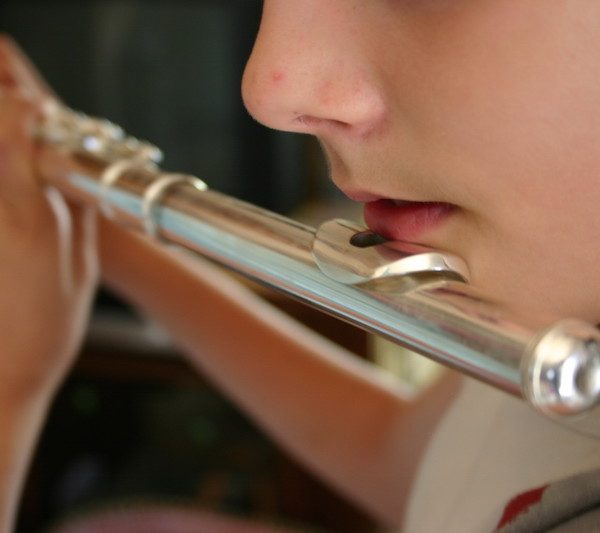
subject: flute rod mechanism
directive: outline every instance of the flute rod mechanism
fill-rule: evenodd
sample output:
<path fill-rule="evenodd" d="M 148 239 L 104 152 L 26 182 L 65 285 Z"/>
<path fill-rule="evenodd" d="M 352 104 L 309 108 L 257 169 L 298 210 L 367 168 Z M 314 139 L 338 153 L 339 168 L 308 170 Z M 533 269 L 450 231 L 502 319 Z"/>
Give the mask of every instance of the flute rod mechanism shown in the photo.
<path fill-rule="evenodd" d="M 159 170 L 160 150 L 127 136 L 115 125 L 82 115 L 57 105 L 39 129 L 40 141 L 52 147 L 72 163 L 67 171 L 47 177 L 49 182 L 73 198 L 102 206 L 103 212 L 119 222 L 147 232 L 161 240 L 182 246 L 248 277 L 514 395 L 522 397 L 542 413 L 588 433 L 600 435 L 598 416 L 600 393 L 600 333 L 595 327 L 580 321 L 517 316 L 477 292 L 468 282 L 468 270 L 461 259 L 450 254 L 415 246 L 386 243 L 349 221 L 331 220 L 316 229 L 209 189 L 196 177 L 180 174 L 165 174 Z"/>

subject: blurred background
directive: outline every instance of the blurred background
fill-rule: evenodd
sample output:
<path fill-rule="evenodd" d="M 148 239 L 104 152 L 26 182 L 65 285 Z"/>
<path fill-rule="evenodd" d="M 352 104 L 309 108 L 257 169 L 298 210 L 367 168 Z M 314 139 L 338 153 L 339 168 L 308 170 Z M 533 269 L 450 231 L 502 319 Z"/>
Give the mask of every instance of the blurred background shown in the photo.
<path fill-rule="evenodd" d="M 375 530 L 374 522 L 302 469 L 187 364 L 160 329 L 103 287 L 97 296 L 89 333 L 77 364 L 53 406 L 32 467 L 22 505 L 18 532 L 43 531 L 70 518 L 109 509 L 175 504 L 319 531 L 366 532 Z M 346 202 L 328 180 L 317 143 L 309 137 L 273 132 L 255 123 L 243 108 L 239 90 L 241 75 L 259 24 L 260 0 L 201 0 L 47 1 L 5 0 L 0 6 L 0 30 L 14 36 L 61 98 L 72 108 L 116 122 L 129 133 L 158 145 L 165 152 L 164 168 L 198 175 L 212 188 L 312 224 L 334 216 L 359 219 L 358 207 Z M 261 294 L 298 319 L 354 351 L 358 356 L 386 360 L 393 349 L 342 323 L 260 289 Z M 392 356 L 395 372 L 419 379 L 430 372 Z"/>

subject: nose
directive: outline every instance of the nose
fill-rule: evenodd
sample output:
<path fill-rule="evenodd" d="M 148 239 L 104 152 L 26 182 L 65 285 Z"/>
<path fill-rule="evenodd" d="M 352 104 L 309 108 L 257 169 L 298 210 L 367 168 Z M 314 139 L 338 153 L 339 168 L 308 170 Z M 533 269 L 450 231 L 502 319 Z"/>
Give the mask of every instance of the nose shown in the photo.
<path fill-rule="evenodd" d="M 242 95 L 248 111 L 255 119 L 269 127 L 285 131 L 317 134 L 335 131 L 359 137 L 367 136 L 385 122 L 385 103 L 374 65 L 370 60 L 368 42 L 360 36 L 356 11 L 349 6 L 348 0 L 265 0 L 261 24 L 254 48 L 245 70 L 242 86 Z"/>

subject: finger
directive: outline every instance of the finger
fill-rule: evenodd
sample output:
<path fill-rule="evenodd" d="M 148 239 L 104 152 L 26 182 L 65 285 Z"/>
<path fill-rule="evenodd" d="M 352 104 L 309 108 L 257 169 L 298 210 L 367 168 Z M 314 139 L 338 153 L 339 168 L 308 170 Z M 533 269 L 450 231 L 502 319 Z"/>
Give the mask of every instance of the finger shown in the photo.
<path fill-rule="evenodd" d="M 72 218 L 72 238 L 74 250 L 74 275 L 79 286 L 93 284 L 97 281 L 99 270 L 97 255 L 97 213 L 94 208 L 66 201 Z"/>
<path fill-rule="evenodd" d="M 22 202 L 34 195 L 39 195 L 39 183 L 35 172 L 34 147 L 32 135 L 38 116 L 38 110 L 22 100 L 4 98 L 0 103 L 0 198 L 4 201 L 17 201 Z"/>
<path fill-rule="evenodd" d="M 32 100 L 37 101 L 55 97 L 53 92 L 33 64 L 10 37 L 0 34 L 0 85 L 9 90 L 11 89 L 20 91 L 23 95 Z"/>
<path fill-rule="evenodd" d="M 98 270 L 96 256 L 96 232 L 95 215 L 90 208 L 69 203 L 65 199 L 55 187 L 47 187 L 44 192 L 47 204 L 52 214 L 52 220 L 48 222 L 53 226 L 53 246 L 57 253 L 54 266 L 58 281 L 64 295 L 74 304 L 73 298 L 86 300 L 95 286 L 98 276 Z"/>

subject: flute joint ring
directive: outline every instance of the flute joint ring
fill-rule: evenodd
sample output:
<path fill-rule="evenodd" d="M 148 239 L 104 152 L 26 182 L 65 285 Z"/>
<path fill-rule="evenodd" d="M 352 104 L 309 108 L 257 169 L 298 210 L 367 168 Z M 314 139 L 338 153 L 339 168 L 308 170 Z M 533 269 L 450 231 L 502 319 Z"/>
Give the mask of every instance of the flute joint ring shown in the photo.
<path fill-rule="evenodd" d="M 191 175 L 172 173 L 163 175 L 155 180 L 144 192 L 142 202 L 142 211 L 144 228 L 147 235 L 153 238 L 157 238 L 158 230 L 158 225 L 156 221 L 156 208 L 165 194 L 173 187 L 184 183 L 192 186 L 199 191 L 205 191 L 208 187 L 201 179 Z"/>
<path fill-rule="evenodd" d="M 158 168 L 153 162 L 145 159 L 124 159 L 116 162 L 108 166 L 100 176 L 100 191 L 98 203 L 99 208 L 103 215 L 110 219 L 114 217 L 114 212 L 110 204 L 110 192 L 117 182 L 127 171 L 138 170 L 154 171 Z"/>

